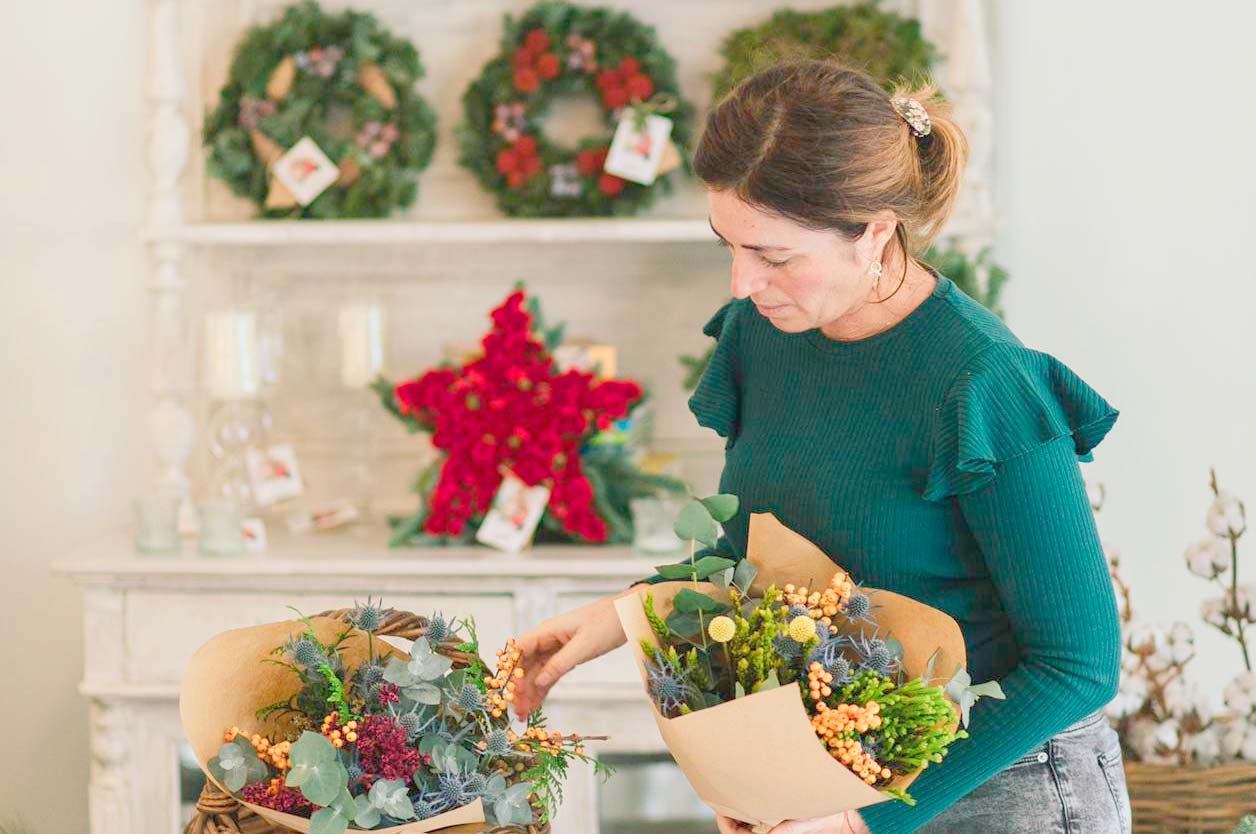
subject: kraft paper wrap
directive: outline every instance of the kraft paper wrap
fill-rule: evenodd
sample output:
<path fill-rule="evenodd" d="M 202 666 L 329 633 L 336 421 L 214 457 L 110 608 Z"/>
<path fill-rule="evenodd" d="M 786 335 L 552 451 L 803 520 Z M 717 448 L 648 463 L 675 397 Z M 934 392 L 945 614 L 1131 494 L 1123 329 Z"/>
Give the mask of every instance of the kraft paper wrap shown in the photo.
<path fill-rule="evenodd" d="M 260 707 L 288 698 L 301 688 L 296 674 L 281 666 L 261 662 L 267 658 L 278 659 L 271 651 L 292 636 L 305 633 L 306 627 L 302 621 L 290 620 L 223 632 L 210 639 L 193 655 L 184 674 L 180 697 L 180 714 L 185 734 L 206 777 L 225 791 L 225 787 L 214 780 L 208 769 L 208 761 L 219 753 L 226 729 L 238 725 L 247 736 L 257 732 L 272 739 L 281 738 L 293 728 L 282 719 L 259 720 L 254 716 Z M 481 800 L 424 820 L 371 830 L 391 834 L 418 834 L 440 830 L 441 834 L 477 834 L 493 828 L 485 820 Z M 267 820 L 303 833 L 310 831 L 310 819 L 269 809 L 250 803 L 240 803 Z M 342 645 L 342 657 L 347 668 L 355 668 L 368 658 L 367 635 L 354 630 Z M 331 618 L 313 617 L 314 633 L 327 645 L 348 626 Z M 376 655 L 406 657 L 404 653 L 377 637 L 373 642 Z"/>
<path fill-rule="evenodd" d="M 829 755 L 811 727 L 797 681 L 675 718 L 665 718 L 650 701 L 651 708 L 665 743 L 698 796 L 715 812 L 750 824 L 757 834 L 762 834 L 784 820 L 823 817 L 881 802 L 890 798 L 869 785 Z M 955 669 L 966 667 L 964 639 L 956 620 L 936 609 L 892 592 L 863 587 L 874 605 L 874 618 L 881 634 L 895 637 L 903 646 L 902 666 L 909 677 L 922 676 L 936 651 L 935 667 L 943 684 Z M 815 589 L 826 587 L 839 567 L 811 542 L 785 526 L 770 513 L 751 514 L 747 556 L 759 572 L 749 591 L 759 597 L 768 585 L 792 583 Z M 673 598 L 682 589 L 696 587 L 692 581 L 673 581 L 646 585 L 614 602 L 642 678 L 647 680 L 642 640 L 659 645 L 641 607 L 645 592 L 652 591 L 656 613 L 665 618 L 671 611 Z M 712 583 L 701 582 L 696 590 L 727 601 L 728 593 Z M 906 788 L 918 773 L 897 777 L 888 787 Z"/>

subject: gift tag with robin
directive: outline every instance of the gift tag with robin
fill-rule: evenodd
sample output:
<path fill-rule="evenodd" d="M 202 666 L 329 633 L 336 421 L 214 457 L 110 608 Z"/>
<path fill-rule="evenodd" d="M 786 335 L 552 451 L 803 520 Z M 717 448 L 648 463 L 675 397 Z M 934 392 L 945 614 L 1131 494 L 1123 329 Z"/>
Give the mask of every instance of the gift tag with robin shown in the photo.
<path fill-rule="evenodd" d="M 550 497 L 550 488 L 543 485 L 529 487 L 513 473 L 506 471 L 491 506 L 476 534 L 476 541 L 509 552 L 520 552 L 530 544 Z"/>
<path fill-rule="evenodd" d="M 275 179 L 286 188 L 301 206 L 308 206 L 328 187 L 337 181 L 341 175 L 340 170 L 311 138 L 307 136 L 301 139 L 275 162 L 272 169 Z"/>
<path fill-rule="evenodd" d="M 671 144 L 670 139 L 673 123 L 670 118 L 653 114 L 645 116 L 643 121 L 632 107 L 627 107 L 621 114 L 604 166 L 606 172 L 643 185 L 652 185 L 660 172 L 660 168 Z"/>

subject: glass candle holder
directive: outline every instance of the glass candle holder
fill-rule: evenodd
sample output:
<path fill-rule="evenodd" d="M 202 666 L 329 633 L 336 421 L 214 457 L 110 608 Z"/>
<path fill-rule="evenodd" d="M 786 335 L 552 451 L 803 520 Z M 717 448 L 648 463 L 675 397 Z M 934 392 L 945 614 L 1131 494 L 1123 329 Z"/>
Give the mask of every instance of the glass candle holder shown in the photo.
<path fill-rule="evenodd" d="M 224 498 L 214 498 L 206 501 L 199 505 L 200 525 L 198 548 L 202 555 L 213 556 L 232 555 L 243 553 L 245 544 L 239 505 L 235 500 Z"/>
<path fill-rule="evenodd" d="M 181 545 L 178 527 L 179 501 L 175 496 L 163 494 L 141 496 L 134 501 L 134 545 L 137 552 L 149 554 L 161 554 L 178 553 Z"/>
<path fill-rule="evenodd" d="M 680 502 L 667 496 L 648 496 L 631 499 L 629 503 L 634 527 L 634 549 L 640 552 L 650 554 L 674 553 L 682 549 L 682 542 L 675 534 L 673 526 L 680 507 Z"/>

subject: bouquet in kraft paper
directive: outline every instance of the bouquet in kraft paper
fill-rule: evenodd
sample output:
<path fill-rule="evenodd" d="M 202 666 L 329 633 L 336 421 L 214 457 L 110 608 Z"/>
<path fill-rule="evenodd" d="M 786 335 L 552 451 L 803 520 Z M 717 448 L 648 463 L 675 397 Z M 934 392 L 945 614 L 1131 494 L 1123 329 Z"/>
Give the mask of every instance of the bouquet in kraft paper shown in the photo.
<path fill-rule="evenodd" d="M 341 834 L 349 828 L 397 833 L 548 832 L 550 817 L 561 798 L 563 779 L 572 761 L 591 763 L 604 776 L 608 770 L 583 752 L 589 737 L 549 732 L 539 711 L 532 713 L 522 733 L 511 729 L 509 711 L 517 680 L 523 676 L 519 651 L 510 640 L 492 670 L 481 658 L 473 621 L 420 616 L 367 603 L 356 608 L 223 632 L 208 641 L 191 659 L 181 687 L 180 711 L 185 733 L 200 765 L 213 782 L 270 823 L 308 834 Z"/>
<path fill-rule="evenodd" d="M 738 562 L 713 555 L 658 569 L 664 580 L 615 601 L 617 612 L 638 663 L 663 740 L 698 795 L 713 810 L 765 832 L 783 820 L 823 817 L 889 800 L 914 802 L 907 790 L 923 768 L 941 763 L 951 742 L 965 738 L 970 707 L 981 697 L 1004 697 L 997 681 L 973 685 L 967 673 L 964 639 L 957 623 L 945 613 L 899 594 L 860 585 L 817 547 L 769 514 L 751 514 L 746 558 Z M 738 504 L 735 496 L 721 495 L 692 501 L 677 519 L 677 534 L 693 542 L 714 542 L 719 522 L 732 517 Z"/>

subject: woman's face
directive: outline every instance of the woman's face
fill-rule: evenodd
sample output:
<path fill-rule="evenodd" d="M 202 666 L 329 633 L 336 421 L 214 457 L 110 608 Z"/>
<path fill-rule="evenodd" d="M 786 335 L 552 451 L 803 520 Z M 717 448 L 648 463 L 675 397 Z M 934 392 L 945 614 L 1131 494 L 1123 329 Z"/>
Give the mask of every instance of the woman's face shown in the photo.
<path fill-rule="evenodd" d="M 750 298 L 759 310 L 777 329 L 793 333 L 818 328 L 851 314 L 873 298 L 874 279 L 868 268 L 874 259 L 879 259 L 894 223 L 873 222 L 859 239 L 851 242 L 835 232 L 812 229 L 754 207 L 730 190 L 708 190 L 709 218 L 713 230 L 732 254 L 731 294 L 738 299 Z"/>

